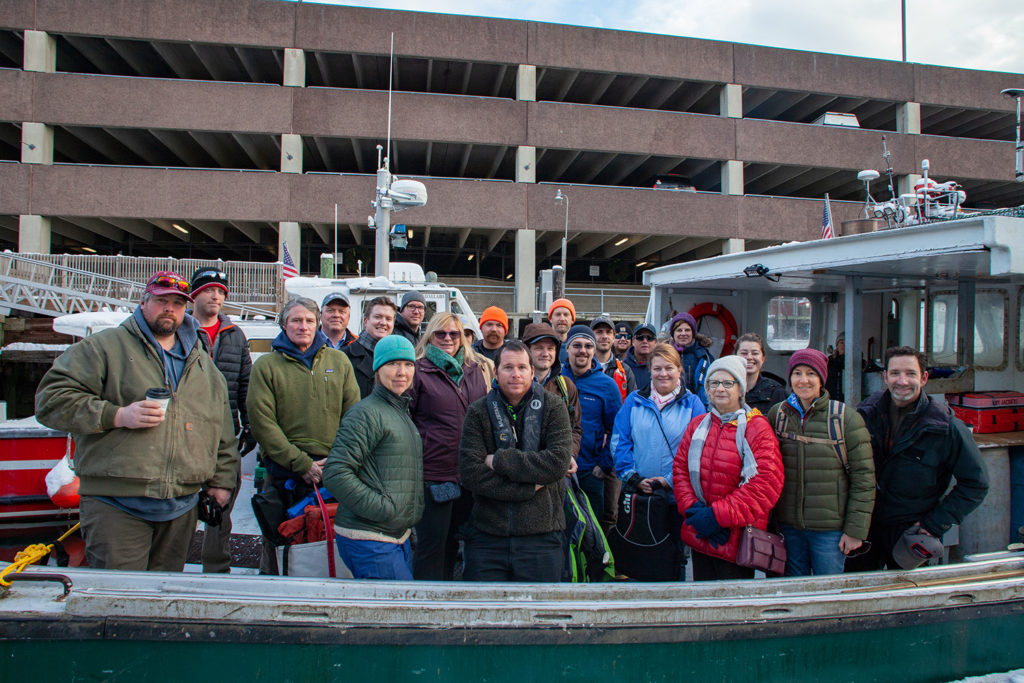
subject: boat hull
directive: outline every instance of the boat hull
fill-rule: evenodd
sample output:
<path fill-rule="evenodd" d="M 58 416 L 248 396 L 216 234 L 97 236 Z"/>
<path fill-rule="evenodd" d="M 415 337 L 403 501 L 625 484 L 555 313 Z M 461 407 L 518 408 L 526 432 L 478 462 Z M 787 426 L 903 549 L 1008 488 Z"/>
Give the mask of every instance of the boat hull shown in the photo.
<path fill-rule="evenodd" d="M 383 680 L 545 680 L 552 679 L 681 680 L 695 675 L 707 680 L 946 680 L 1024 666 L 1019 636 L 1024 632 L 1024 560 L 1016 559 L 950 567 L 835 577 L 657 585 L 635 583 L 588 585 L 435 584 L 71 571 L 61 572 L 74 583 L 65 598 L 60 585 L 18 582 L 0 602 L 0 675 L 5 681 L 38 670 L 39 658 L 58 651 L 67 667 L 51 679 L 177 680 L 230 666 L 233 678 L 363 680 L 370 676 Z"/>

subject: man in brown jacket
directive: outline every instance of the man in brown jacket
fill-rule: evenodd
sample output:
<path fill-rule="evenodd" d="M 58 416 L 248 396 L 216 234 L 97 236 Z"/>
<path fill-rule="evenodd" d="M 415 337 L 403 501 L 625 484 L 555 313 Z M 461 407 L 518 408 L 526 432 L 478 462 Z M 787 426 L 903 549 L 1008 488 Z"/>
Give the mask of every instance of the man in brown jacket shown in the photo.
<path fill-rule="evenodd" d="M 96 333 L 71 346 L 44 376 L 36 395 L 36 418 L 45 426 L 70 432 L 76 441 L 75 468 L 80 480 L 80 515 L 89 567 L 108 569 L 182 571 L 196 523 L 201 488 L 219 505 L 226 505 L 237 480 L 238 456 L 225 379 L 198 340 L 198 323 L 185 313 L 191 285 L 175 272 L 160 271 L 149 280 L 139 308 L 119 327 Z M 146 397 L 149 389 L 164 389 L 164 402 Z"/>

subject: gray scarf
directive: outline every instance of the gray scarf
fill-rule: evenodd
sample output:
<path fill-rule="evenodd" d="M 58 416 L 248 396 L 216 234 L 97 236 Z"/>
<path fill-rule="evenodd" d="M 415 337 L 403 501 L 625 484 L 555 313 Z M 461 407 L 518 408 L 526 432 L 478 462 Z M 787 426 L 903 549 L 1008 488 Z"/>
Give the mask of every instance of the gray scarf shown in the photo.
<path fill-rule="evenodd" d="M 744 484 L 758 474 L 757 465 L 753 453 L 745 438 L 745 433 L 747 422 L 747 412 L 751 409 L 744 403 L 740 409 L 723 415 L 713 405 L 710 412 L 706 414 L 692 435 L 691 442 L 687 455 L 687 459 L 690 481 L 696 496 L 701 502 L 706 503 L 700 481 L 701 460 L 706 439 L 709 432 L 713 415 L 718 417 L 724 425 L 735 420 L 737 422 L 736 439 L 737 451 L 741 454 L 743 462 L 740 485 Z"/>

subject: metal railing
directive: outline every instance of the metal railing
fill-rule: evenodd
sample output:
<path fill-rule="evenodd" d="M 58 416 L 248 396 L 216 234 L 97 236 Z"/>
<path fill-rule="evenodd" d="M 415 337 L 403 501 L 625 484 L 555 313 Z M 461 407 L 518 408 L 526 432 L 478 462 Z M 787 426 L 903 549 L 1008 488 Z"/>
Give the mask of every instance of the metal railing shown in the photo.
<path fill-rule="evenodd" d="M 610 315 L 614 319 L 641 319 L 646 312 L 651 290 L 641 286 L 634 287 L 594 288 L 576 285 L 566 288 L 566 296 L 573 301 L 577 311 L 577 316 L 582 319 L 591 319 L 602 313 Z M 515 300 L 515 286 L 510 284 L 479 282 L 470 282 L 457 278 L 446 278 L 446 284 L 457 287 L 463 292 L 474 311 L 478 315 L 484 308 L 494 305 L 506 311 L 514 311 L 518 309 Z"/>
<path fill-rule="evenodd" d="M 89 312 L 121 308 L 132 309 L 140 300 L 147 280 L 159 270 L 171 270 L 187 277 L 199 267 L 216 267 L 227 273 L 233 296 L 225 306 L 225 311 L 248 317 L 256 315 L 274 316 L 284 291 L 280 263 L 225 262 L 212 260 L 61 254 L 28 254 L 5 252 L 0 254 L 0 305 L 14 309 L 54 316 L 70 313 Z"/>

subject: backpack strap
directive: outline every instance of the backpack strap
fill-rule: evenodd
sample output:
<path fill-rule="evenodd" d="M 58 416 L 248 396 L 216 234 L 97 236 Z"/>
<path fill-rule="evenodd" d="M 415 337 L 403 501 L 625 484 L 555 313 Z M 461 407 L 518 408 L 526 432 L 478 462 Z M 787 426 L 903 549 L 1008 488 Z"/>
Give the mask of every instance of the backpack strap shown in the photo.
<path fill-rule="evenodd" d="M 830 400 L 827 409 L 828 438 L 812 437 L 788 431 L 789 423 L 788 417 L 781 406 L 778 411 L 773 425 L 777 437 L 781 440 L 788 440 L 806 444 L 824 444 L 832 447 L 845 472 L 849 473 L 850 468 L 847 458 L 845 439 L 845 419 L 844 404 L 838 401 Z"/>
<path fill-rule="evenodd" d="M 560 374 L 556 376 L 556 382 L 560 390 L 561 395 L 564 402 L 567 408 L 570 408 L 569 401 L 569 396 L 567 387 L 566 380 L 563 375 Z"/>
<path fill-rule="evenodd" d="M 845 440 L 845 407 L 843 403 L 830 399 L 828 407 L 828 422 L 829 436 L 833 443 L 833 447 L 838 458 L 845 472 L 849 473 L 850 469 L 847 457 L 847 452 Z"/>

